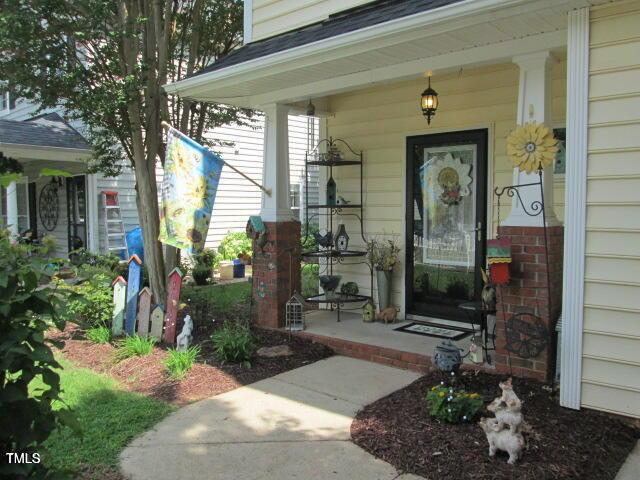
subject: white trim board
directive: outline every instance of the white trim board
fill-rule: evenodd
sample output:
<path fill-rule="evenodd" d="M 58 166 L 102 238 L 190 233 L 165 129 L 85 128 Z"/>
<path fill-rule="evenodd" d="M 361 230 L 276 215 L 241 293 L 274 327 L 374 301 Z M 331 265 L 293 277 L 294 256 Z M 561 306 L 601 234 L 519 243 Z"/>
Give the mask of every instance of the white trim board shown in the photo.
<path fill-rule="evenodd" d="M 581 401 L 582 355 L 582 339 L 583 335 L 586 223 L 587 154 L 588 140 L 589 41 L 589 8 L 582 8 L 568 13 L 567 87 L 567 112 L 565 198 L 564 262 L 563 281 L 563 312 L 560 385 L 560 405 L 579 410 Z"/>

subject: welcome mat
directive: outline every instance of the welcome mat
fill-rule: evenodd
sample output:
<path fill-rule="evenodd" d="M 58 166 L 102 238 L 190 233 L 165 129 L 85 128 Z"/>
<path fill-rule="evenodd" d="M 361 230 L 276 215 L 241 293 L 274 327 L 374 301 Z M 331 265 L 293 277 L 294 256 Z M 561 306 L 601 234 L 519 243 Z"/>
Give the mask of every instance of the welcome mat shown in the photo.
<path fill-rule="evenodd" d="M 467 336 L 471 335 L 472 332 L 465 330 L 461 330 L 448 327 L 443 327 L 419 323 L 410 323 L 410 324 L 399 327 L 394 330 L 408 333 L 452 340 L 458 340 Z"/>

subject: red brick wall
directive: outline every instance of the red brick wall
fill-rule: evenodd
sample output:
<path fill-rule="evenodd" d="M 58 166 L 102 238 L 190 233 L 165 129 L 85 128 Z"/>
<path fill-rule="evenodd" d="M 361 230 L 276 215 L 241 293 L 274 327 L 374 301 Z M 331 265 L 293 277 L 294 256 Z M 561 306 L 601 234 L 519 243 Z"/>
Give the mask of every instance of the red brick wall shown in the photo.
<path fill-rule="evenodd" d="M 498 372 L 546 380 L 551 380 L 555 366 L 556 335 L 555 326 L 561 310 L 563 258 L 563 226 L 547 227 L 547 238 L 549 251 L 548 264 L 545 249 L 544 227 L 512 227 L 500 226 L 498 230 L 499 235 L 510 239 L 512 246 L 511 280 L 508 286 L 498 287 L 498 295 L 496 337 L 496 368 Z M 506 325 L 512 315 L 519 312 L 532 313 L 539 317 L 544 325 L 547 344 L 546 349 L 535 358 L 523 358 L 507 349 L 506 338 Z M 550 275 L 551 313 L 548 308 L 547 270 Z"/>
<path fill-rule="evenodd" d="M 265 222 L 267 233 L 267 242 L 262 251 L 254 240 L 252 265 L 253 297 L 254 304 L 252 321 L 258 325 L 273 328 L 283 327 L 285 322 L 285 305 L 294 290 L 300 292 L 301 287 L 300 264 L 300 222 L 296 221 L 287 222 Z"/>

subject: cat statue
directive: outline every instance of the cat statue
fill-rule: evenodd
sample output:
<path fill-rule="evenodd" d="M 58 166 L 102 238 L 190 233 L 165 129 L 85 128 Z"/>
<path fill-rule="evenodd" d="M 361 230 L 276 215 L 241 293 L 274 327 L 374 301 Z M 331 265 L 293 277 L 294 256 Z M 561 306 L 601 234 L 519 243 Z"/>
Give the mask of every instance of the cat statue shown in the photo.
<path fill-rule="evenodd" d="M 497 419 L 493 419 L 482 417 L 479 423 L 487 438 L 489 445 L 489 456 L 494 457 L 497 450 L 506 451 L 509 455 L 508 463 L 513 465 L 520 456 L 525 444 L 522 434 L 518 433 L 513 433 L 508 429 L 500 429 Z"/>
<path fill-rule="evenodd" d="M 395 323 L 397 316 L 398 311 L 395 306 L 389 306 L 376 314 L 376 321 L 383 321 L 385 324 L 390 323 Z"/>
<path fill-rule="evenodd" d="M 502 392 L 500 399 L 503 402 L 508 405 L 520 407 L 521 405 L 521 401 L 515 393 L 513 389 L 512 383 L 512 379 L 511 377 L 506 380 L 499 383 L 499 387 L 501 388 Z"/>
<path fill-rule="evenodd" d="M 185 315 L 183 327 L 181 333 L 177 337 L 177 342 L 176 351 L 186 351 L 189 347 L 192 341 L 193 322 L 190 315 Z"/>
<path fill-rule="evenodd" d="M 497 398 L 487 406 L 487 410 L 494 413 L 497 421 L 498 429 L 501 430 L 508 426 L 511 433 L 515 434 L 520 432 L 520 427 L 523 422 L 523 416 L 521 412 L 521 403 L 513 400 L 505 403 L 501 398 Z"/>

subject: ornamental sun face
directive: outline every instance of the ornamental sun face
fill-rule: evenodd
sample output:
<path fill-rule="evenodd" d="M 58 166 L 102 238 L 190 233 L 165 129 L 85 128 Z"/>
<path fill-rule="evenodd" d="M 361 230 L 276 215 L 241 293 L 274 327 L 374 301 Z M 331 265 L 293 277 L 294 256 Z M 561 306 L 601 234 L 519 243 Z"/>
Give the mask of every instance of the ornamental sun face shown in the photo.
<path fill-rule="evenodd" d="M 558 151 L 557 141 L 554 137 L 552 131 L 543 124 L 533 122 L 520 125 L 511 133 L 507 139 L 507 152 L 513 164 L 523 171 L 530 173 L 541 167 L 543 168 L 551 165 Z"/>

